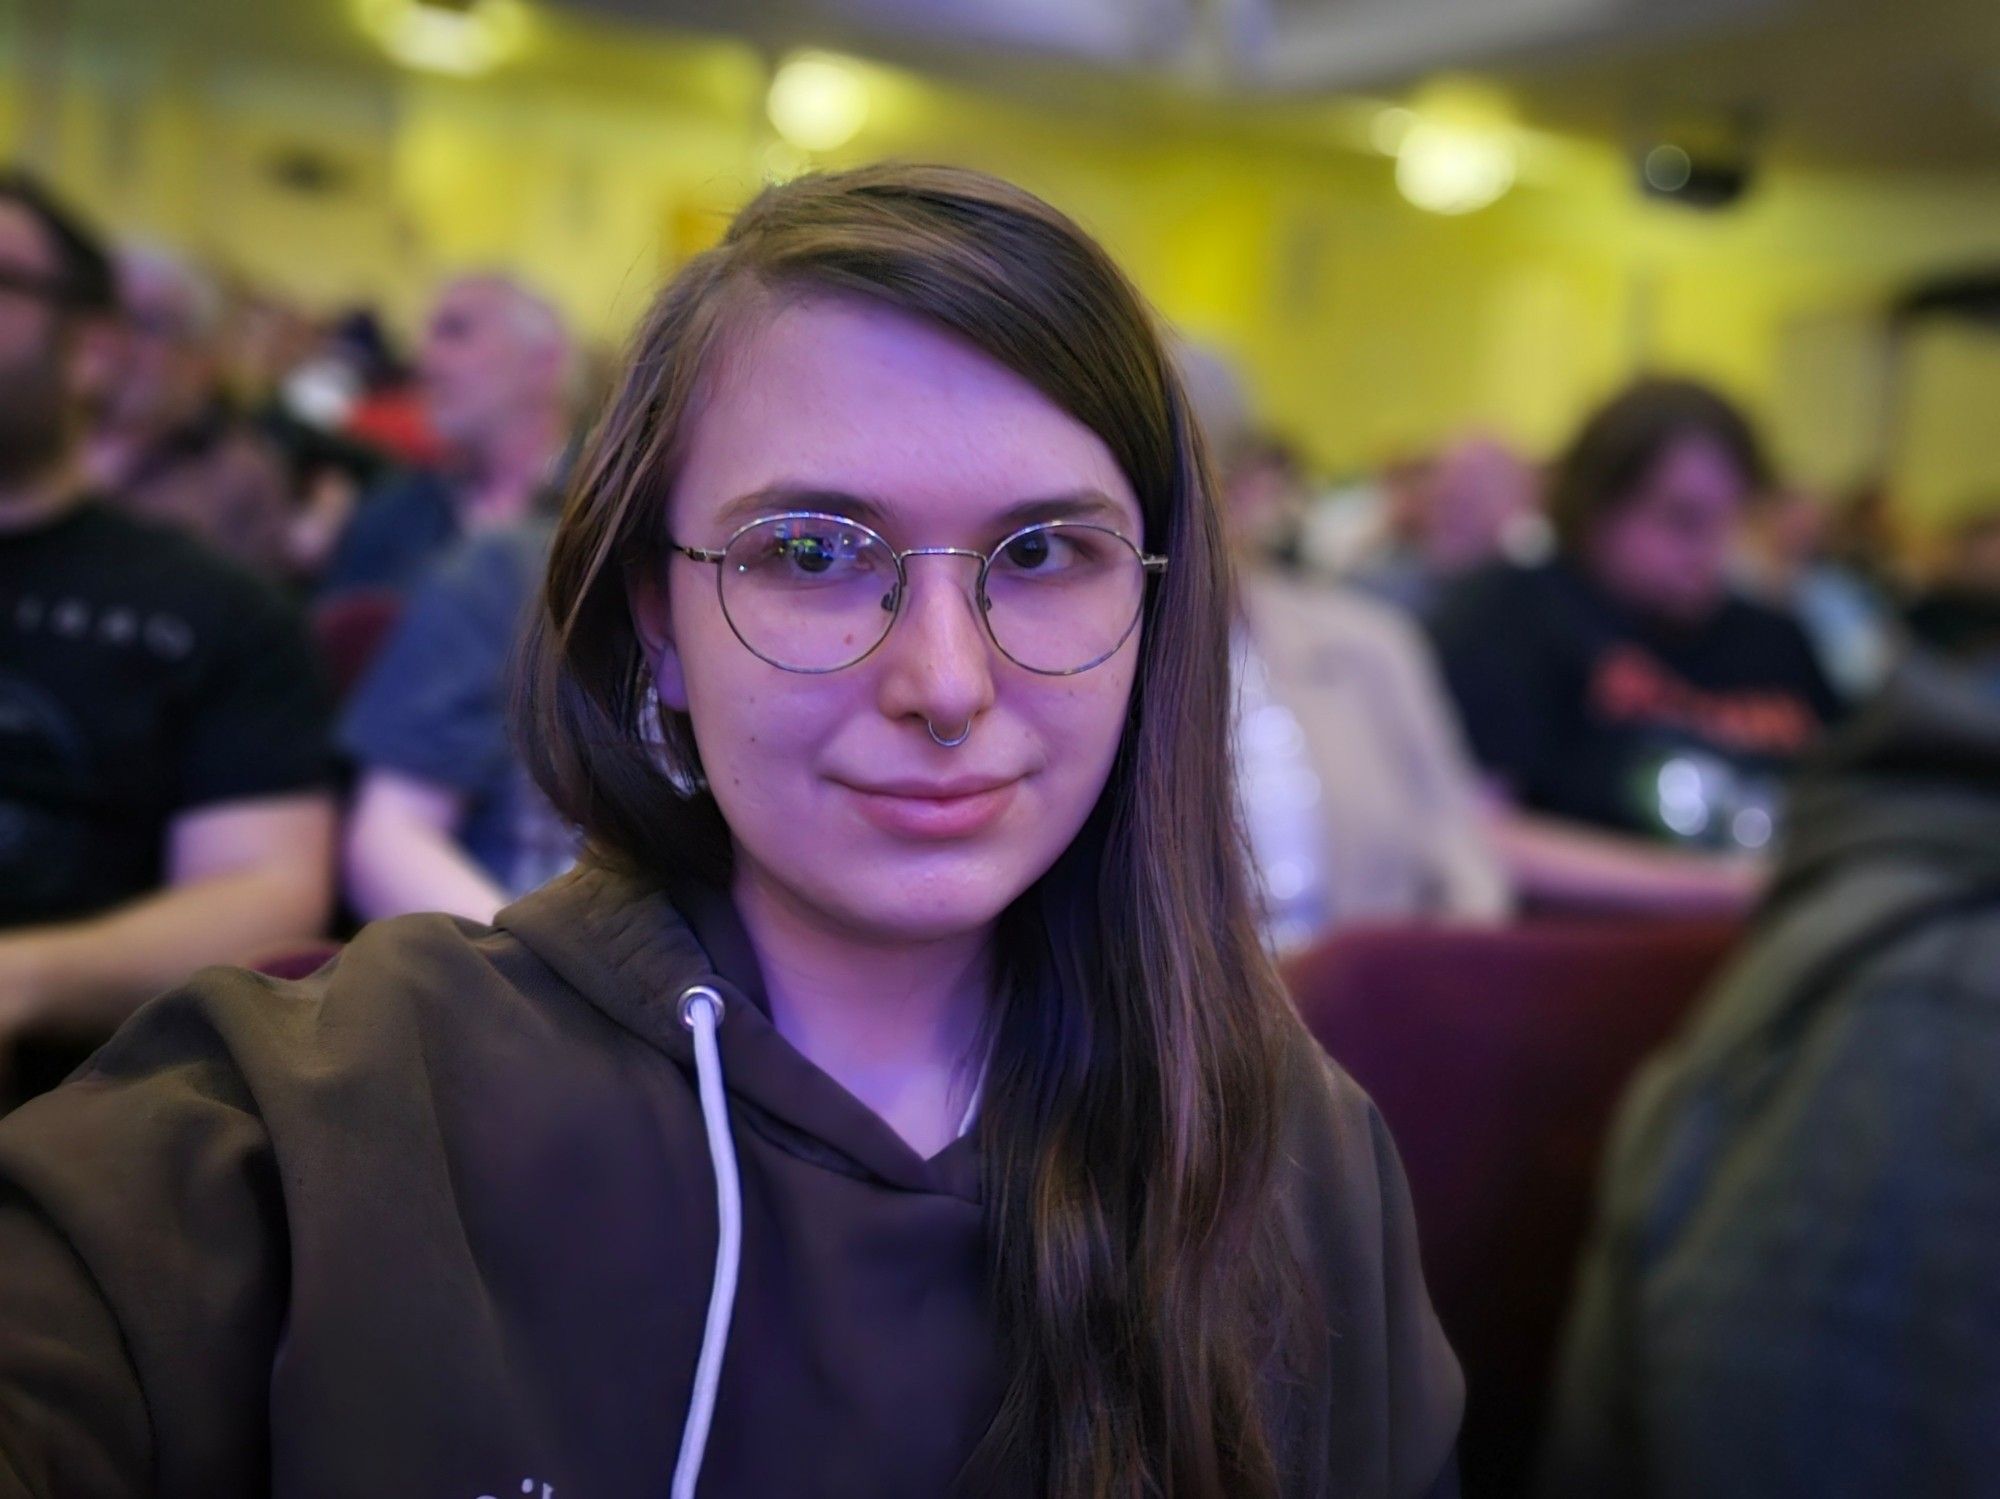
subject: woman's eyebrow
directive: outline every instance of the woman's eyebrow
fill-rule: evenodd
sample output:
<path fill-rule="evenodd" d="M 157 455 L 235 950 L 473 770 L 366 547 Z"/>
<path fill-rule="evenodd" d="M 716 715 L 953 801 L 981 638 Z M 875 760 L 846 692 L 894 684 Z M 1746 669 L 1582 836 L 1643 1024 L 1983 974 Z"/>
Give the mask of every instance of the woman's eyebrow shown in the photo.
<path fill-rule="evenodd" d="M 995 526 L 1010 529 L 1040 521 L 1057 520 L 1104 520 L 1121 521 L 1126 518 L 1118 505 L 1108 496 L 1099 491 L 1086 489 L 1018 502 L 991 518 Z"/>
<path fill-rule="evenodd" d="M 815 511 L 832 513 L 860 522 L 879 531 L 895 523 L 895 511 L 873 499 L 821 485 L 778 483 L 744 494 L 724 504 L 717 513 L 715 522 L 729 532 L 765 516 L 785 511 Z M 1110 496 L 1093 489 L 1082 489 L 1019 501 L 984 518 L 981 524 L 1005 531 L 1041 521 L 1079 519 L 1121 521 L 1129 519 Z"/>

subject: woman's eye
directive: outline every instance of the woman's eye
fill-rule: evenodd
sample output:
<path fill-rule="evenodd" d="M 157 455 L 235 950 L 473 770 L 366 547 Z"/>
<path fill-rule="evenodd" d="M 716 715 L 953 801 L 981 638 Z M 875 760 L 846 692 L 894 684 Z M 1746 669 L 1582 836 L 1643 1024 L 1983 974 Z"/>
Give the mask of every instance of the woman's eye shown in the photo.
<path fill-rule="evenodd" d="M 802 536 L 782 539 L 777 546 L 782 558 L 802 572 L 816 575 L 826 572 L 837 560 L 834 550 L 825 537 Z"/>
<path fill-rule="evenodd" d="M 1057 560 L 1056 539 L 1049 531 L 1027 533 L 1010 541 L 1003 550 L 1003 556 L 1009 565 L 1019 570 L 1030 571 L 1046 568 L 1053 560 Z"/>

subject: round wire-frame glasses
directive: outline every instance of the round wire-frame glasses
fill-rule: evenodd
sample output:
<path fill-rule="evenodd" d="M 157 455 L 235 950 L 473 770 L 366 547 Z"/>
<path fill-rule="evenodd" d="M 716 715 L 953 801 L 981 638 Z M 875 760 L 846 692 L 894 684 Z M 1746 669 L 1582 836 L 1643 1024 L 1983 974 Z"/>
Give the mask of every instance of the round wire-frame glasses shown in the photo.
<path fill-rule="evenodd" d="M 922 556 L 959 556 L 981 563 L 972 593 L 982 625 L 996 649 L 1009 660 L 1038 675 L 1071 676 L 1093 668 L 1115 655 L 1136 628 L 1143 610 L 1144 582 L 1165 571 L 1169 558 L 1147 553 L 1117 530 L 1091 521 L 1057 520 L 1030 523 L 1008 534 L 987 551 L 952 547 L 922 547 L 897 550 L 870 527 L 834 512 L 787 511 L 755 518 L 734 531 L 719 549 L 696 548 L 669 539 L 672 549 L 693 561 L 716 566 L 718 602 L 734 636 L 753 654 L 776 668 L 800 674 L 819 675 L 845 669 L 865 660 L 887 639 L 908 593 L 907 559 Z M 827 665 L 801 665 L 782 659 L 753 639 L 730 606 L 728 561 L 737 551 L 739 575 L 747 574 L 750 559 L 741 558 L 739 549 L 758 532 L 801 523 L 816 523 L 840 528 L 842 544 L 851 552 L 856 538 L 894 565 L 894 585 L 878 599 L 886 618 L 874 638 L 853 655 Z M 1003 640 L 993 621 L 994 601 L 989 586 L 995 564 L 1022 542 L 1045 534 L 1066 543 L 1112 549 L 1108 555 L 1131 563 L 1127 578 L 1136 577 L 1129 614 L 1111 637 L 1081 664 L 1053 667 L 1026 660 Z M 822 557 L 823 538 L 808 537 L 807 558 Z M 771 532 L 776 541 L 794 541 L 780 532 Z"/>

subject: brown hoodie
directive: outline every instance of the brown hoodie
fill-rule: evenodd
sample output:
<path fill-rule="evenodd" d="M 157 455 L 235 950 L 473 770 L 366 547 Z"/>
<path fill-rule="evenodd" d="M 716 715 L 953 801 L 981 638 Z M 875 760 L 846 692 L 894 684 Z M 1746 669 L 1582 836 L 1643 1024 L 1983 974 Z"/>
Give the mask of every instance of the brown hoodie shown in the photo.
<path fill-rule="evenodd" d="M 0 1123 L 0 1499 L 118 1496 L 454 1499 L 652 1499 L 668 1492 L 716 1265 L 718 1199 L 679 996 L 709 984 L 725 1001 L 719 1044 L 742 1183 L 742 1263 L 700 1493 L 938 1498 L 949 1493 L 1001 1398 L 974 1134 L 926 1161 L 770 1027 L 750 946 L 725 899 L 667 896 L 620 874 L 588 865 L 503 911 L 492 930 L 433 916 L 371 926 L 328 969 L 299 984 L 213 969 L 144 1009 L 73 1081 Z M 1421 1283 L 1406 1187 L 1382 1122 L 1359 1089 L 1302 1045 L 1294 1071 L 1283 1188 L 1303 1218 L 1328 1325 L 1305 1377 L 1272 1387 L 1270 1417 L 1298 1496 L 1399 1496 L 1449 1492 L 1462 1387 Z"/>

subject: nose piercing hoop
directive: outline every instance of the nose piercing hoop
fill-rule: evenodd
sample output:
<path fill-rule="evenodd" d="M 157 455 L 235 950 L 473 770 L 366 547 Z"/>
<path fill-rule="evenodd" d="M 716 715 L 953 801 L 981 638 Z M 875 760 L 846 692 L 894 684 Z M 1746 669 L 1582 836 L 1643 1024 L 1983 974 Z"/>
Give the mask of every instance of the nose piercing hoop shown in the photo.
<path fill-rule="evenodd" d="M 972 725 L 970 717 L 958 736 L 948 738 L 940 736 L 935 726 L 926 718 L 926 728 L 933 741 L 941 747 L 950 748 L 963 744 L 969 737 Z"/>

